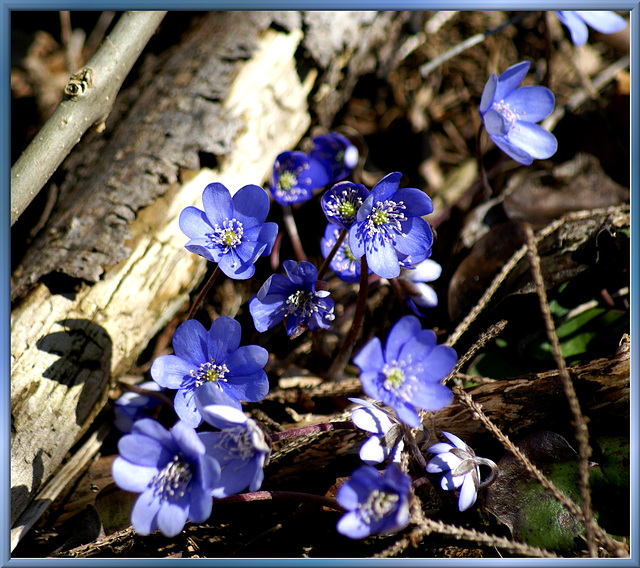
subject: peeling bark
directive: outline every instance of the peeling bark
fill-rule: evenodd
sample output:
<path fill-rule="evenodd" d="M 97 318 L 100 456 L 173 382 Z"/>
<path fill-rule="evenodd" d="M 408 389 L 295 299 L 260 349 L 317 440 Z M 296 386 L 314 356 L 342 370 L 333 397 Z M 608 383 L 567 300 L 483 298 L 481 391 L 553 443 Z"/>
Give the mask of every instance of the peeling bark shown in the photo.
<path fill-rule="evenodd" d="M 313 34 L 315 16 L 293 12 L 216 12 L 203 15 L 181 41 L 162 56 L 146 58 L 135 84 L 120 93 L 103 134 L 89 133 L 65 163 L 59 201 L 45 229 L 28 250 L 12 277 L 11 362 L 11 430 L 12 526 L 63 461 L 68 451 L 89 428 L 106 401 L 111 383 L 126 371 L 155 334 L 173 318 L 206 271 L 206 261 L 183 250 L 185 239 L 178 226 L 179 212 L 188 205 L 200 206 L 202 188 L 216 180 L 234 191 L 247 184 L 260 184 L 268 175 L 276 154 L 297 145 L 309 128 L 314 110 L 308 107 L 313 88 L 340 90 L 340 98 L 320 110 L 323 123 L 328 125 L 360 75 L 373 69 L 382 42 L 393 43 L 395 36 L 388 31 L 391 23 L 404 17 L 402 13 L 334 13 L 336 41 L 332 48 L 333 57 L 314 56 L 314 44 L 303 45 L 305 33 Z M 364 26 L 368 42 L 349 32 L 353 25 Z M 302 54 L 312 62 L 301 76 L 299 64 Z M 215 169 L 201 168 L 205 156 Z"/>

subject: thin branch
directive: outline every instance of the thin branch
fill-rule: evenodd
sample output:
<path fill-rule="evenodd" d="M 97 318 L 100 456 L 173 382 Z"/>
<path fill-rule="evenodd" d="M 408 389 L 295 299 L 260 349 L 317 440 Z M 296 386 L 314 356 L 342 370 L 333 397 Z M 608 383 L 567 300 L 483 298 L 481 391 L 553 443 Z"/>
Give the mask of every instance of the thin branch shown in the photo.
<path fill-rule="evenodd" d="M 111 33 L 85 67 L 73 76 L 65 89 L 67 96 L 60 104 L 11 169 L 11 224 L 13 225 L 77 143 L 89 127 L 96 125 L 98 129 L 103 128 L 104 123 L 112 108 L 118 92 L 127 75 L 165 15 L 164 11 L 124 12 Z"/>
<path fill-rule="evenodd" d="M 558 122 L 562 119 L 566 112 L 573 112 L 585 102 L 590 99 L 592 95 L 587 89 L 583 87 L 576 92 L 564 105 L 556 106 L 552 113 L 539 124 L 547 130 L 552 131 Z M 595 92 L 602 90 L 607 84 L 614 80 L 618 73 L 629 68 L 630 62 L 630 57 L 626 55 L 612 64 L 595 77 L 591 82 L 591 86 Z"/>
<path fill-rule="evenodd" d="M 419 74 L 424 78 L 428 75 L 435 69 L 445 62 L 453 58 L 468 49 L 480 43 L 490 36 L 513 24 L 516 23 L 532 12 L 523 12 L 501 25 L 491 30 L 481 33 L 476 34 L 451 49 L 440 56 L 419 67 Z"/>
<path fill-rule="evenodd" d="M 548 338 L 551 345 L 553 354 L 573 418 L 572 422 L 575 429 L 575 435 L 579 451 L 578 469 L 579 475 L 582 510 L 585 520 L 586 539 L 589 551 L 591 557 L 597 557 L 597 546 L 594 535 L 596 529 L 593 514 L 589 484 L 589 458 L 592 452 L 589 442 L 587 423 L 582 413 L 575 389 L 568 371 L 561 349 L 547 298 L 533 228 L 526 222 L 524 226 L 528 251 L 528 256 L 535 285 L 538 296 Z"/>
<path fill-rule="evenodd" d="M 396 556 L 411 544 L 415 546 L 426 536 L 433 533 L 449 535 L 457 539 L 463 539 L 467 541 L 503 549 L 521 555 L 529 557 L 552 558 L 559 558 L 552 552 L 503 537 L 445 523 L 425 516 L 418 506 L 413 509 L 412 522 L 418 524 L 410 533 L 382 552 L 373 556 L 377 558 L 386 558 Z"/>
<path fill-rule="evenodd" d="M 467 407 L 472 414 L 473 418 L 479 420 L 492 435 L 510 452 L 515 456 L 529 474 L 537 480 L 542 486 L 546 490 L 580 521 L 586 525 L 587 521 L 581 509 L 574 502 L 558 489 L 556 485 L 544 475 L 540 469 L 532 463 L 529 459 L 489 418 L 483 411 L 480 405 L 473 399 L 469 393 L 458 387 L 453 387 L 453 391 L 460 403 Z M 594 522 L 592 526 L 595 535 L 606 547 L 609 551 L 619 557 L 626 557 L 628 553 L 622 544 L 616 541 Z"/>

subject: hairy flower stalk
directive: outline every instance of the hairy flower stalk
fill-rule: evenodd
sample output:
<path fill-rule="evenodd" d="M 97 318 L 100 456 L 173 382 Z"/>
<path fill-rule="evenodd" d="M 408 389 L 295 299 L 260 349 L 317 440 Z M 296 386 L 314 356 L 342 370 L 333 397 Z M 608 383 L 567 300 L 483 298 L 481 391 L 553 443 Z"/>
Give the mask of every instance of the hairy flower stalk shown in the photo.
<path fill-rule="evenodd" d="M 360 261 L 360 276 L 358 296 L 355 311 L 353 318 L 352 325 L 347 336 L 342 344 L 331 365 L 326 377 L 330 380 L 334 379 L 342 373 L 346 364 L 352 353 L 362 327 L 368 294 L 368 286 L 369 274 L 366 257 L 363 256 Z"/>
<path fill-rule="evenodd" d="M 325 232 L 325 236 L 321 242 L 321 248 L 325 258 L 318 270 L 318 278 L 322 278 L 338 252 L 342 247 L 342 245 L 348 235 L 348 231 L 345 229 L 339 230 L 329 223 Z M 329 233 L 329 238 L 327 238 L 327 233 Z"/>

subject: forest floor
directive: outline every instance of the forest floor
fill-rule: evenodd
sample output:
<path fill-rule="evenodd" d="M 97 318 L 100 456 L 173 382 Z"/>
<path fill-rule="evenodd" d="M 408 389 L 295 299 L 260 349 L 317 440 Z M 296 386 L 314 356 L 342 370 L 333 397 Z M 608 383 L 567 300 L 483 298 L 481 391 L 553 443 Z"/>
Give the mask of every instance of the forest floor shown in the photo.
<path fill-rule="evenodd" d="M 423 188 L 433 200 L 435 212 L 428 217 L 435 236 L 431 258 L 442 266 L 441 276 L 430 284 L 438 296 L 438 306 L 425 311 L 422 326 L 434 329 L 440 343 L 448 340 L 508 260 L 525 244 L 524 222 L 538 231 L 577 211 L 599 210 L 584 221 L 599 228 L 574 237 L 553 232 L 540 248 L 543 278 L 568 369 L 587 369 L 614 359 L 630 327 L 629 286 L 629 213 L 630 155 L 629 70 L 625 67 L 601 85 L 596 80 L 629 55 L 628 30 L 607 36 L 591 30 L 588 44 L 574 47 L 565 29 L 549 14 L 551 58 L 547 60 L 543 18 L 538 11 L 527 15 L 423 75 L 421 67 L 472 36 L 498 27 L 516 14 L 501 12 L 414 12 L 408 22 L 394 68 L 361 77 L 348 104 L 339 113 L 332 128 L 355 140 L 363 159 L 350 179 L 370 188 L 388 172 L 403 172 L 402 186 Z M 569 536 L 556 546 L 535 535 L 526 549 L 511 546 L 513 530 L 489 511 L 483 492 L 472 510 L 458 512 L 454 498 L 425 485 L 415 490 L 425 515 L 442 524 L 417 537 L 413 525 L 397 534 L 352 540 L 335 532 L 341 512 L 313 503 L 284 500 L 215 504 L 211 518 L 201 525 L 188 524 L 180 535 L 168 539 L 157 532 L 144 538 L 129 529 L 128 514 L 134 497 L 115 488 L 110 472 L 120 434 L 114 427 L 88 469 L 78 475 L 12 553 L 13 558 L 49 556 L 227 558 L 366 558 L 381 554 L 412 558 L 490 558 L 536 556 L 538 543 L 551 555 L 587 557 L 582 524 L 561 527 Z M 492 325 L 505 319 L 505 327 L 469 356 L 449 385 L 469 392 L 497 381 L 544 378 L 557 369 L 544 328 L 537 292 L 523 259 L 454 344 L 461 360 Z M 247 404 L 244 409 L 273 432 L 332 421 L 353 407 L 347 397 L 362 396 L 355 365 L 346 366 L 345 380 L 329 386 L 322 380 L 339 336 L 306 333 L 290 341 L 281 326 L 246 339 L 269 350 L 268 374 L 273 390 L 263 402 Z M 543 84 L 549 63 L 547 83 L 557 99 L 552 131 L 560 143 L 556 155 L 524 167 L 506 156 L 483 135 L 481 154 L 492 192 L 488 197 L 479 177 L 476 151 L 480 98 L 489 75 L 524 60 L 533 62 L 524 84 Z M 67 79 L 59 20 L 18 17 L 12 22 L 12 162 L 46 119 Z M 593 503 L 603 530 L 619 539 L 629 539 L 629 420 L 627 376 L 625 401 L 598 405 L 588 388 L 578 394 L 589 423 L 592 458 L 601 475 L 592 477 Z M 340 430 L 330 437 L 336 452 L 323 448 L 302 455 L 299 471 L 283 477 L 282 468 L 294 468 L 284 457 L 266 466 L 262 490 L 286 490 L 333 497 L 337 485 L 359 465 L 358 438 L 341 451 Z M 539 408 L 521 409 L 523 427 L 508 426 L 514 443 L 530 435 L 543 435 L 547 450 L 532 449 L 542 469 L 558 456 L 564 443 L 578 449 L 569 408 L 563 410 Z M 263 260 L 250 281 L 219 280 L 197 316 L 206 327 L 219 315 L 233 315 L 244 327 L 253 325 L 245 303 L 274 270 Z M 384 338 L 390 322 L 411 311 L 388 280 L 372 277 L 362 336 L 355 351 L 373 336 Z M 317 196 L 292 211 L 308 258 L 317 265 L 322 261 L 319 242 L 326 223 Z M 149 369 L 157 356 L 171 352 L 171 336 L 190 308 L 187 304 L 170 325 L 150 343 L 123 381 L 131 384 L 150 379 Z M 342 282 L 329 273 L 326 279 L 336 304 L 335 330 L 348 332 L 359 285 Z M 475 453 L 499 463 L 506 450 L 489 431 L 473 438 Z M 38 223 L 21 221 L 12 234 L 12 267 L 16 266 Z M 90 37 L 100 14 L 71 14 L 71 23 Z M 271 260 L 293 258 L 293 250 L 285 234 Z M 518 484 L 508 487 L 516 507 L 532 500 Z M 171 409 L 161 406 L 153 415 L 168 428 L 173 422 Z M 110 420 L 121 388 L 115 390 L 100 418 Z M 515 522 L 521 538 L 528 529 L 503 509 L 501 519 Z M 580 494 L 574 475 L 573 485 L 561 485 L 571 494 Z M 280 213 L 273 205 L 269 220 L 280 221 Z M 188 27 L 188 17 L 183 13 L 175 25 Z M 503 396 L 505 416 L 513 403 Z M 584 95 L 578 104 L 568 106 L 575 95 Z M 574 221 L 579 233 L 585 216 Z M 600 545 L 600 556 L 613 555 Z M 559 385 L 556 397 L 565 397 Z M 432 442 L 440 432 L 430 431 Z"/>

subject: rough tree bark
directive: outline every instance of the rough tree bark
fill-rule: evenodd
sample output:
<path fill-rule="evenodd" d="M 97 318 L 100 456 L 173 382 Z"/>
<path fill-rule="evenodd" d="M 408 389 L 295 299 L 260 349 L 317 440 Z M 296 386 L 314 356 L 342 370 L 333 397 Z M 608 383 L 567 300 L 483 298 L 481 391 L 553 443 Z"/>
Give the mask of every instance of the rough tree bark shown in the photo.
<path fill-rule="evenodd" d="M 277 153 L 296 146 L 311 124 L 312 112 L 320 124 L 327 127 L 348 97 L 359 76 L 385 66 L 384 57 L 392 56 L 398 30 L 406 14 L 394 12 L 308 13 L 229 12 L 204 14 L 174 48 L 158 57 L 148 56 L 134 85 L 121 93 L 102 134 L 89 133 L 65 163 L 59 201 L 48 223 L 12 275 L 11 360 L 11 521 L 17 540 L 21 537 L 20 517 L 78 439 L 87 431 L 106 401 L 111 383 L 129 367 L 152 337 L 173 317 L 205 273 L 206 261 L 183 250 L 184 238 L 176 219 L 186 205 L 199 205 L 203 186 L 216 179 L 232 190 L 265 180 Z M 200 167 L 205 158 L 214 169 Z"/>

